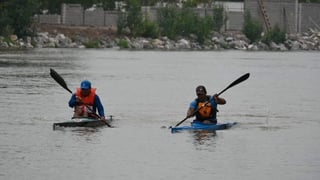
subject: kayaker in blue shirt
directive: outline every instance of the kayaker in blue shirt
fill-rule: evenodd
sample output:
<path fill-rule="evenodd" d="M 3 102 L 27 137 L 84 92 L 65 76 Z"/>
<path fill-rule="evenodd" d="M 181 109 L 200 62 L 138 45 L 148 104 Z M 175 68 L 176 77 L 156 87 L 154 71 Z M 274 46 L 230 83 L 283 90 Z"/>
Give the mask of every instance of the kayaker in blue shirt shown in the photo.
<path fill-rule="evenodd" d="M 98 119 L 100 115 L 100 120 L 105 121 L 104 107 L 103 106 L 98 95 L 96 93 L 96 88 L 91 88 L 91 82 L 87 80 L 81 81 L 80 88 L 77 88 L 77 92 L 72 95 L 70 100 L 69 101 L 69 107 L 74 108 L 74 116 L 72 117 L 91 117 L 96 118 Z M 96 111 L 97 110 L 98 110 L 99 116 L 97 116 Z"/>
<path fill-rule="evenodd" d="M 220 105 L 226 104 L 226 100 L 225 99 L 220 97 L 216 94 L 212 96 L 208 95 L 207 94 L 206 88 L 201 85 L 196 88 L 196 92 L 197 98 L 191 102 L 187 113 L 187 117 L 191 117 L 194 116 L 197 118 L 193 121 L 199 121 L 205 123 L 212 123 L 217 124 L 217 120 L 216 115 L 218 111 L 217 108 L 218 103 Z"/>

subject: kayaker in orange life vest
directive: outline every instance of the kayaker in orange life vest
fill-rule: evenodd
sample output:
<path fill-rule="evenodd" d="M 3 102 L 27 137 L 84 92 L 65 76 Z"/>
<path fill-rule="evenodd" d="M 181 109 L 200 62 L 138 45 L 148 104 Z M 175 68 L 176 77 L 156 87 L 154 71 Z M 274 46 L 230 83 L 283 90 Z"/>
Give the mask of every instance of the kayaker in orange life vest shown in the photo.
<path fill-rule="evenodd" d="M 103 106 L 98 95 L 96 93 L 96 88 L 91 88 L 91 82 L 87 80 L 85 80 L 81 82 L 80 87 L 81 88 L 77 88 L 76 93 L 74 93 L 69 101 L 69 107 L 74 108 L 74 113 L 73 117 L 88 117 L 99 118 L 96 113 L 97 109 L 100 117 L 100 120 L 105 121 L 104 107 Z"/>
<path fill-rule="evenodd" d="M 217 108 L 218 103 L 220 105 L 226 104 L 226 100 L 225 99 L 220 97 L 216 94 L 212 96 L 208 95 L 207 94 L 206 88 L 201 85 L 196 88 L 196 92 L 197 98 L 191 102 L 189 108 L 187 112 L 187 117 L 197 116 L 195 117 L 197 118 L 193 121 L 199 121 L 205 123 L 212 123 L 217 124 L 217 120 L 216 115 L 218 111 Z"/>

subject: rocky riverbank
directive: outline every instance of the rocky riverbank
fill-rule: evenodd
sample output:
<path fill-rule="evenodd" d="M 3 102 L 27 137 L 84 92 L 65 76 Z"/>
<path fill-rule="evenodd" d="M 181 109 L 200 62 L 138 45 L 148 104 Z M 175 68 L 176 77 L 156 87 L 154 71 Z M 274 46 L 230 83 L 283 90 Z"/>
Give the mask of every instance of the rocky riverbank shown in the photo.
<path fill-rule="evenodd" d="M 41 48 L 111 48 L 137 50 L 165 50 L 169 51 L 176 50 L 227 50 L 231 49 L 238 50 L 265 51 L 279 51 L 320 50 L 320 32 L 311 29 L 307 32 L 299 34 L 287 34 L 287 40 L 282 44 L 271 43 L 267 44 L 260 42 L 251 44 L 247 38 L 240 32 L 213 33 L 211 38 L 206 40 L 204 44 L 200 44 L 196 42 L 196 36 L 191 35 L 187 38 L 180 38 L 177 40 L 172 40 L 166 37 L 162 37 L 155 39 L 138 37 L 138 38 L 123 36 L 117 36 L 115 30 L 108 28 L 80 27 L 54 27 L 38 29 L 38 33 L 33 37 L 27 37 L 24 39 L 19 39 L 16 35 L 11 35 L 9 39 L 0 36 L 0 49 L 18 49 Z"/>

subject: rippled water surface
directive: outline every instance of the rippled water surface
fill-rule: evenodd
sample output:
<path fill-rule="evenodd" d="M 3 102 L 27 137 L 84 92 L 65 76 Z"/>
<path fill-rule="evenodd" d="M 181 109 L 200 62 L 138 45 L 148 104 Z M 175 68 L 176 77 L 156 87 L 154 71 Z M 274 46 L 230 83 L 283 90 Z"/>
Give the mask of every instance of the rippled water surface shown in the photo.
<path fill-rule="evenodd" d="M 40 49 L 38 50 L 0 52 L 0 113 L 0 179 L 45 179 L 49 180 L 64 179 L 72 180 L 83 179 L 115 179 L 120 180 L 137 179 L 142 180 L 159 179 L 192 180 L 196 179 L 251 180 L 277 179 L 286 180 L 300 179 L 309 180 L 320 179 L 320 118 L 319 114 L 320 104 L 320 54 L 316 52 L 252 52 L 232 51 L 210 52 L 181 52 L 94 50 L 62 49 Z M 96 129 L 70 128 L 52 131 L 52 123 L 69 120 L 73 110 L 66 106 L 71 94 L 58 85 L 48 74 L 51 67 L 61 74 L 73 92 L 83 79 L 91 80 L 103 102 L 107 114 L 116 116 L 113 124 L 116 128 L 105 127 Z M 206 132 L 194 133 L 190 132 L 171 134 L 169 128 L 184 119 L 189 104 L 195 97 L 195 87 L 201 84 L 205 85 L 210 93 L 218 93 L 239 77 L 248 72 L 252 75 L 248 80 L 228 90 L 221 95 L 227 100 L 227 104 L 219 108 L 220 112 L 218 117 L 220 122 L 238 122 L 237 126 L 225 131 L 217 131 L 216 134 Z M 191 119 L 182 124 L 187 125 Z"/>

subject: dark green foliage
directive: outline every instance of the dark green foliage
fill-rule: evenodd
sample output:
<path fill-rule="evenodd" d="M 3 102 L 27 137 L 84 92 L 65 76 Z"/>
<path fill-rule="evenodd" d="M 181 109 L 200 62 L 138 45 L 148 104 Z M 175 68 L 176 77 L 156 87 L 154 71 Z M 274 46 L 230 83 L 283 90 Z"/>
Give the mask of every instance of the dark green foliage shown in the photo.
<path fill-rule="evenodd" d="M 181 9 L 174 7 L 167 7 L 159 9 L 158 20 L 161 35 L 169 37 L 171 39 L 175 39 L 179 36 L 188 36 L 191 34 L 196 34 L 198 42 L 202 43 L 209 36 L 213 26 L 212 18 L 208 17 L 201 18 L 190 9 L 186 8 Z"/>
<path fill-rule="evenodd" d="M 129 29 L 132 35 L 135 36 L 140 35 L 140 34 L 143 30 L 143 17 L 141 9 L 141 6 L 138 0 L 129 0 L 127 5 L 128 7 L 127 12 L 128 10 L 127 21 L 127 26 Z"/>
<path fill-rule="evenodd" d="M 274 27 L 268 32 L 266 34 L 263 39 L 263 43 L 264 42 L 268 44 L 271 44 L 269 43 L 274 42 L 278 44 L 280 43 L 284 43 L 286 39 L 286 35 L 285 32 L 280 29 L 278 25 L 274 25 L 276 26 Z"/>
<path fill-rule="evenodd" d="M 197 5 L 197 0 L 186 0 L 183 5 L 184 8 L 192 7 L 196 7 Z"/>
<path fill-rule="evenodd" d="M 147 16 L 143 17 L 140 4 L 139 4 L 138 0 L 128 0 L 127 13 L 120 16 L 117 23 L 117 30 L 118 34 L 122 34 L 126 31 L 123 31 L 127 29 L 131 32 L 128 32 L 133 36 L 139 36 L 156 38 L 159 34 L 159 28 L 157 23 L 156 22 L 152 22 Z"/>
<path fill-rule="evenodd" d="M 127 24 L 127 18 L 126 14 L 122 13 L 119 17 L 117 21 L 117 32 L 119 35 L 124 33 L 124 29 L 126 28 Z"/>
<path fill-rule="evenodd" d="M 176 19 L 179 15 L 179 13 L 177 9 L 173 7 L 163 7 L 165 8 L 161 8 L 158 13 L 158 21 L 161 35 L 163 35 L 167 36 L 171 39 L 175 38 L 177 34 L 177 29 L 178 23 Z"/>
<path fill-rule="evenodd" d="M 196 24 L 197 26 L 198 17 L 192 10 L 187 8 L 183 8 L 180 12 L 179 16 L 175 17 L 177 18 L 176 20 L 178 25 L 177 27 L 177 31 L 179 35 L 186 36 L 190 35 L 190 34 L 195 32 L 195 28 L 196 30 L 197 28 Z"/>
<path fill-rule="evenodd" d="M 224 23 L 224 10 L 223 6 L 219 5 L 218 5 L 214 7 L 213 12 L 213 30 L 219 32 L 220 32 L 221 29 Z"/>
<path fill-rule="evenodd" d="M 28 35 L 32 35 L 33 32 L 32 32 L 30 28 L 32 23 L 32 19 L 33 15 L 37 12 L 39 1 L 37 0 L 12 0 L 4 2 L 3 2 L 0 7 L 0 33 L 4 35 L 11 31 L 20 37 Z"/>
<path fill-rule="evenodd" d="M 101 7 L 105 10 L 114 10 L 115 8 L 115 0 L 105 0 L 101 2 Z"/>
<path fill-rule="evenodd" d="M 154 6 L 158 1 L 159 0 L 140 0 L 142 6 Z"/>
<path fill-rule="evenodd" d="M 14 34 L 14 29 L 9 25 L 5 25 L 5 26 L 0 28 L 1 30 L 0 35 L 5 36 L 3 37 L 8 37 L 13 34 Z"/>
<path fill-rule="evenodd" d="M 100 47 L 100 43 L 99 40 L 91 40 L 85 43 L 82 44 L 87 48 L 99 48 Z"/>
<path fill-rule="evenodd" d="M 195 34 L 197 37 L 197 41 L 202 44 L 205 40 L 207 38 L 208 38 L 211 32 L 211 27 L 213 27 L 213 22 L 211 17 L 207 16 L 207 17 L 199 19 L 199 20 L 196 27 L 198 27 L 195 30 Z"/>
<path fill-rule="evenodd" d="M 263 28 L 260 22 L 252 19 L 251 16 L 250 12 L 246 11 L 248 12 L 245 12 L 244 23 L 243 32 L 246 36 L 251 42 L 256 42 L 260 40 L 261 38 L 261 34 L 263 30 Z"/>
<path fill-rule="evenodd" d="M 120 39 L 118 43 L 118 45 L 120 48 L 124 48 L 125 49 L 129 48 L 129 44 L 127 40 L 121 39 Z"/>
<path fill-rule="evenodd" d="M 152 22 L 147 16 L 143 22 L 143 31 L 141 35 L 144 37 L 146 37 L 157 38 L 159 35 L 159 27 L 157 23 L 156 22 Z"/>

